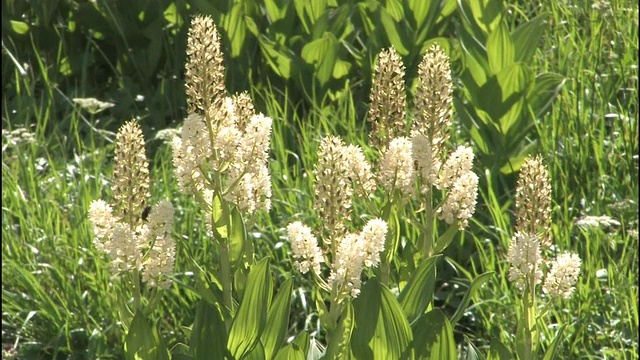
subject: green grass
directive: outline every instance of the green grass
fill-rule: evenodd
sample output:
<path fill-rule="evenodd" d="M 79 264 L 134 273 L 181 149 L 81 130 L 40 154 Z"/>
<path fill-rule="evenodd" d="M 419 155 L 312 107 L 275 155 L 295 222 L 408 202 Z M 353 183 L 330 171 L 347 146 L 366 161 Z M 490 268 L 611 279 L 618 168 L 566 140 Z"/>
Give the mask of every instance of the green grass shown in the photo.
<path fill-rule="evenodd" d="M 552 13 L 550 27 L 536 56 L 536 69 L 565 75 L 567 83 L 550 111 L 538 125 L 540 151 L 551 172 L 554 204 L 554 243 L 558 251 L 575 250 L 583 260 L 582 272 L 575 296 L 555 307 L 549 317 L 568 325 L 557 359 L 638 359 L 638 114 L 638 34 L 638 5 L 625 0 L 608 3 L 612 13 L 592 8 L 590 4 L 545 1 L 535 7 L 524 1 L 516 14 Z M 48 75 L 57 64 L 48 64 L 42 58 L 23 76 L 16 67 L 10 74 L 13 97 L 3 92 L 2 214 L 3 346 L 17 345 L 22 358 L 122 358 L 122 335 L 115 303 L 118 283 L 110 276 L 107 259 L 94 249 L 86 213 L 91 200 L 109 197 L 114 134 L 99 131 L 123 120 L 100 114 L 91 116 L 74 108 Z M 272 150 L 273 210 L 258 217 L 250 233 L 256 237 L 257 254 L 271 257 L 276 284 L 294 272 L 283 228 L 293 219 L 310 221 L 313 196 L 309 174 L 314 166 L 320 133 L 341 134 L 347 143 L 363 144 L 367 139 L 355 114 L 366 99 L 345 99 L 332 110 L 318 110 L 301 117 L 287 100 L 287 94 L 271 90 L 251 93 L 267 106 L 262 110 L 274 119 Z M 512 224 L 513 199 L 496 199 L 492 186 L 480 190 L 481 198 L 476 219 L 457 249 L 469 254 L 472 260 L 461 264 L 474 274 L 493 269 L 497 275 L 481 290 L 462 330 L 481 349 L 494 337 L 513 345 L 516 291 L 505 278 L 509 268 L 505 260 Z M 195 296 L 188 255 L 202 265 L 214 262 L 209 243 L 202 238 L 203 221 L 194 201 L 179 193 L 172 172 L 169 146 L 154 138 L 153 125 L 146 124 L 145 130 L 152 167 L 153 199 L 168 198 L 177 208 L 175 235 L 178 240 L 176 283 L 164 297 L 157 322 L 169 345 L 187 339 L 183 326 L 190 326 L 194 315 Z M 303 329 L 320 330 L 309 280 L 296 275 L 289 336 Z M 620 222 L 620 226 L 603 230 L 584 230 L 573 224 L 584 215 L 607 215 Z M 32 143 L 6 137 L 4 133 L 22 127 L 35 135 Z M 463 277 L 444 269 L 454 283 Z M 549 340 L 556 330 L 551 328 L 541 334 Z M 466 256 L 448 252 L 457 263 Z M 598 270 L 606 270 L 606 274 L 597 278 Z M 41 58 L 34 47 L 34 58 Z M 463 142 L 464 134 L 455 137 Z"/>

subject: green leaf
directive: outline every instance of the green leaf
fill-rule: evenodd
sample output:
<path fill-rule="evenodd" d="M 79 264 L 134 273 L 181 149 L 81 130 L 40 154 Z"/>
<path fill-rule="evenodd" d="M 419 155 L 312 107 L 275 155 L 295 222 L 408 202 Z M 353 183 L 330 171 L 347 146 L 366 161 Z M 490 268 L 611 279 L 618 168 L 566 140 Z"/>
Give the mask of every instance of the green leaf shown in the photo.
<path fill-rule="evenodd" d="M 274 360 L 306 360 L 310 342 L 309 333 L 306 331 L 301 332 L 293 342 L 281 348 L 278 352 Z"/>
<path fill-rule="evenodd" d="M 11 30 L 20 35 L 22 35 L 26 34 L 29 30 L 29 26 L 27 23 L 19 21 L 11 20 L 10 21 Z"/>
<path fill-rule="evenodd" d="M 477 276 L 471 283 L 451 319 L 451 323 L 454 328 L 457 323 L 462 317 L 468 306 L 470 301 L 475 294 L 494 274 L 494 272 L 486 272 L 482 274 Z"/>
<path fill-rule="evenodd" d="M 436 255 L 423 260 L 414 272 L 401 292 L 398 298 L 401 307 L 409 322 L 412 323 L 427 309 L 433 298 L 436 274 L 435 267 L 437 261 L 442 255 Z"/>
<path fill-rule="evenodd" d="M 259 37 L 259 43 L 262 53 L 273 71 L 280 77 L 286 80 L 291 79 L 292 65 L 292 59 L 291 55 L 278 49 L 283 47 L 275 42 L 271 41 L 264 37 Z"/>
<path fill-rule="evenodd" d="M 263 360 L 267 359 L 266 357 L 264 348 L 262 343 L 257 341 L 256 345 L 249 353 L 242 357 L 242 360 Z"/>
<path fill-rule="evenodd" d="M 510 360 L 514 358 L 508 348 L 498 339 L 493 339 L 491 342 L 488 356 L 486 360 Z"/>
<path fill-rule="evenodd" d="M 327 348 L 323 359 L 332 360 L 349 353 L 349 344 L 351 343 L 354 326 L 354 310 L 352 302 L 348 300 L 342 305 L 343 309 L 336 328 L 329 343 L 327 344 Z"/>
<path fill-rule="evenodd" d="M 157 329 L 149 323 L 140 310 L 138 310 L 135 315 L 129 327 L 125 340 L 125 358 L 128 360 L 144 359 L 155 360 L 169 360 L 169 354 L 167 349 L 159 336 Z"/>
<path fill-rule="evenodd" d="M 516 124 L 521 117 L 525 116 L 524 113 L 526 103 L 525 96 L 530 83 L 530 72 L 528 68 L 519 64 L 514 64 L 499 72 L 496 77 L 502 95 L 501 114 L 496 113 L 494 119 L 499 119 L 500 128 L 503 134 L 507 134 L 510 130 L 512 126 Z"/>
<path fill-rule="evenodd" d="M 515 61 L 522 62 L 527 64 L 531 62 L 533 57 L 547 26 L 547 20 L 550 14 L 546 13 L 537 16 L 534 18 L 520 25 L 511 35 L 515 49 Z"/>
<path fill-rule="evenodd" d="M 395 22 L 400 22 L 404 17 L 404 10 L 402 4 L 399 0 L 386 0 L 386 4 L 385 8 L 386 10 Z"/>
<path fill-rule="evenodd" d="M 413 19 L 415 26 L 429 26 L 432 24 L 425 24 L 425 20 L 430 9 L 434 7 L 439 8 L 439 1 L 427 0 L 409 0 L 405 3 L 411 11 L 408 12 Z"/>
<path fill-rule="evenodd" d="M 247 241 L 245 225 L 240 212 L 236 205 L 231 209 L 230 234 L 229 239 L 230 259 L 231 263 L 237 267 L 239 263 L 243 258 L 244 252 L 246 248 L 245 243 Z M 246 255 L 250 256 L 253 254 L 248 254 Z"/>
<path fill-rule="evenodd" d="M 265 327 L 267 318 L 267 311 L 270 305 L 272 288 L 271 278 L 269 275 L 269 263 L 268 258 L 265 258 L 252 266 L 248 278 L 243 298 L 232 324 L 229 334 L 227 346 L 229 351 L 234 358 L 238 359 L 250 352 L 259 340 L 261 334 Z"/>
<path fill-rule="evenodd" d="M 191 352 L 195 360 L 204 360 L 214 358 L 219 359 L 223 359 L 226 351 L 227 335 L 226 328 L 220 312 L 218 308 L 204 299 L 200 299 L 197 307 L 195 321 L 191 333 L 190 344 Z"/>
<path fill-rule="evenodd" d="M 229 234 L 230 217 L 228 204 L 216 193 L 213 197 L 212 202 L 212 218 L 214 227 L 214 231 L 219 238 L 223 239 L 227 239 Z"/>
<path fill-rule="evenodd" d="M 451 224 L 447 229 L 437 240 L 434 248 L 433 253 L 436 254 L 443 252 L 450 244 L 453 240 L 456 233 L 459 227 L 457 224 Z"/>
<path fill-rule="evenodd" d="M 320 39 L 310 42 L 303 47 L 301 54 L 302 59 L 309 64 L 314 65 L 316 72 L 316 76 L 321 85 L 323 85 L 331 79 L 333 75 L 334 66 L 337 59 L 338 45 L 337 39 L 335 37 L 332 33 L 326 32 Z"/>
<path fill-rule="evenodd" d="M 264 2 L 267 15 L 269 20 L 273 23 L 285 18 L 290 7 L 292 0 L 266 0 Z"/>
<path fill-rule="evenodd" d="M 466 360 L 486 360 L 485 356 L 481 353 L 479 349 L 474 345 L 473 344 L 466 334 L 464 337 L 467 344 L 466 351 Z"/>
<path fill-rule="evenodd" d="M 223 14 L 222 19 L 222 24 L 226 31 L 230 41 L 231 46 L 231 50 L 230 54 L 233 59 L 240 56 L 245 42 L 247 29 L 244 20 L 243 2 L 234 2 L 234 3 L 229 12 Z"/>
<path fill-rule="evenodd" d="M 515 49 L 506 24 L 502 23 L 498 28 L 489 35 L 486 46 L 490 71 L 492 75 L 498 74 L 499 72 L 513 64 L 515 59 Z"/>
<path fill-rule="evenodd" d="M 261 338 L 266 358 L 271 359 L 276 352 L 281 346 L 285 340 L 287 334 L 291 304 L 291 300 L 293 284 L 293 279 L 291 278 L 285 281 L 278 290 L 277 294 L 268 313 L 266 326 Z"/>
<path fill-rule="evenodd" d="M 503 1 L 495 0 L 461 0 L 459 3 L 461 8 L 469 9 L 471 14 L 471 20 L 486 34 L 491 34 L 502 22 L 502 18 L 505 11 Z"/>
<path fill-rule="evenodd" d="M 381 7 L 379 10 L 379 17 L 389 41 L 389 42 L 401 56 L 406 56 L 409 52 L 407 48 L 399 31 L 398 25 L 393 18 L 386 9 Z"/>
<path fill-rule="evenodd" d="M 354 307 L 355 325 L 351 339 L 351 348 L 356 359 L 413 359 L 413 351 L 410 345 L 412 341 L 411 329 L 402 308 L 393 295 L 386 287 L 382 286 L 376 278 L 372 278 L 365 284 L 359 297 L 353 301 Z"/>
<path fill-rule="evenodd" d="M 418 319 L 412 326 L 414 341 L 414 347 L 416 354 L 416 359 L 451 360 L 457 360 L 456 344 L 453 335 L 453 329 L 444 313 L 439 309 L 434 309 Z"/>
<path fill-rule="evenodd" d="M 527 97 L 527 102 L 534 113 L 536 118 L 541 118 L 561 91 L 565 83 L 566 79 L 561 75 L 553 73 L 544 73 L 537 76 L 533 85 L 529 90 Z"/>
<path fill-rule="evenodd" d="M 561 340 L 566 326 L 562 325 L 559 329 L 554 338 L 551 344 L 544 354 L 543 360 L 551 360 L 554 358 L 557 347 Z"/>

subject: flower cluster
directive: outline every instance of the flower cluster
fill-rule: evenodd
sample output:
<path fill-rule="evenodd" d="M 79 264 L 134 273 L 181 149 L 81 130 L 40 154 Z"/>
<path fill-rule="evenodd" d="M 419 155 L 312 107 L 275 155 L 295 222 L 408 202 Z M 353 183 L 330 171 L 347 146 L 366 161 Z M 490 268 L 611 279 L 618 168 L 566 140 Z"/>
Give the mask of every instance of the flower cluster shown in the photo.
<path fill-rule="evenodd" d="M 186 72 L 186 91 L 190 114 L 185 121 L 180 136 L 175 138 L 172 145 L 173 153 L 174 171 L 181 189 L 191 193 L 206 203 L 205 207 L 211 209 L 214 196 L 219 196 L 236 205 L 245 214 L 251 215 L 260 209 L 270 209 L 271 182 L 268 166 L 268 158 L 272 120 L 264 115 L 255 113 L 253 105 L 247 93 L 227 97 L 224 82 L 224 72 L 219 36 L 211 18 L 195 16 L 189 31 Z M 207 221 L 211 222 L 211 217 L 207 217 Z"/>
<path fill-rule="evenodd" d="M 130 121 L 120 129 L 117 137 L 113 187 L 114 207 L 102 200 L 96 200 L 91 203 L 88 213 L 95 237 L 94 244 L 96 248 L 110 256 L 112 270 L 116 273 L 126 272 L 133 269 L 141 271 L 143 280 L 151 285 L 169 286 L 169 276 L 173 271 L 175 255 L 175 244 L 171 234 L 173 223 L 173 207 L 168 201 L 162 201 L 151 207 L 147 219 L 142 215 L 145 211 L 144 204 L 149 200 L 149 173 L 142 132 L 138 124 Z"/>
<path fill-rule="evenodd" d="M 516 194 L 516 232 L 511 241 L 508 257 L 511 266 L 508 278 L 522 290 L 526 285 L 530 288 L 543 282 L 543 268 L 550 263 L 550 268 L 546 275 L 543 285 L 543 292 L 554 298 L 561 296 L 566 299 L 571 295 L 580 272 L 581 261 L 577 254 L 569 253 L 563 253 L 554 260 L 550 262 L 543 257 L 543 251 L 551 245 L 550 231 L 551 221 L 550 196 L 551 192 L 548 171 L 539 157 L 526 159 L 520 172 Z"/>
<path fill-rule="evenodd" d="M 360 293 L 361 279 L 361 273 L 365 267 L 376 267 L 380 261 L 380 254 L 384 249 L 385 240 L 388 229 L 386 222 L 380 219 L 372 219 L 364 226 L 363 230 L 357 233 L 347 233 L 336 240 L 335 255 L 332 260 L 328 262 L 331 272 L 326 283 L 327 288 L 332 290 L 337 294 L 349 294 L 355 298 Z M 325 262 L 325 258 L 318 244 L 317 238 L 312 235 L 311 229 L 299 222 L 295 222 L 288 225 L 287 229 L 293 254 L 296 260 L 295 266 L 300 272 L 305 273 L 312 270 L 316 275 L 320 276 L 320 264 Z"/>

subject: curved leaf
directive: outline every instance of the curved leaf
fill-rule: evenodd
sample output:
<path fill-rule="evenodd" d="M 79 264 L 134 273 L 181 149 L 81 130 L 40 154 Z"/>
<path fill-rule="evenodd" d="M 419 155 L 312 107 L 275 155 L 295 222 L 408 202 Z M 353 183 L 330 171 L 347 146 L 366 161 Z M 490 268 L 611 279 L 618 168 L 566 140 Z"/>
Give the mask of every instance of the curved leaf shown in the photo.
<path fill-rule="evenodd" d="M 498 74 L 499 72 L 513 64 L 515 60 L 515 49 L 508 29 L 505 23 L 501 23 L 488 37 L 486 46 L 490 71 L 492 75 Z"/>
<path fill-rule="evenodd" d="M 305 332 L 300 333 L 293 342 L 285 346 L 279 350 L 274 360 L 306 360 L 310 342 L 309 335 L 308 331 L 303 331 Z"/>
<path fill-rule="evenodd" d="M 546 21 L 549 17 L 548 12 L 537 16 L 521 25 L 513 31 L 511 35 L 515 49 L 515 61 L 526 63 L 530 63 L 544 33 L 544 30 L 547 25 Z"/>
<path fill-rule="evenodd" d="M 265 327 L 267 318 L 267 313 L 271 300 L 272 285 L 269 273 L 269 263 L 268 258 L 265 258 L 252 266 L 247 281 L 243 298 L 235 317 L 229 333 L 227 347 L 229 351 L 234 358 L 238 359 L 250 352 L 259 340 L 261 334 Z"/>
<path fill-rule="evenodd" d="M 266 326 L 261 338 L 264 348 L 264 352 L 267 359 L 271 359 L 276 352 L 281 346 L 285 340 L 288 328 L 293 283 L 293 279 L 291 278 L 286 280 L 278 290 L 277 294 L 268 313 Z"/>
<path fill-rule="evenodd" d="M 127 333 L 125 340 L 125 358 L 128 360 L 145 359 L 156 360 L 169 360 L 169 352 L 160 338 L 156 327 L 152 326 L 143 315 L 142 311 L 138 310 L 134 316 Z"/>
<path fill-rule="evenodd" d="M 351 349 L 355 358 L 360 359 L 413 359 L 413 350 L 410 346 L 412 339 L 411 329 L 400 305 L 393 294 L 385 287 L 381 285 L 377 279 L 373 278 L 368 281 L 362 289 L 362 293 L 353 301 L 354 307 L 355 325 L 351 339 Z"/>
<path fill-rule="evenodd" d="M 411 323 L 423 313 L 433 298 L 435 279 L 436 276 L 435 269 L 436 262 L 442 255 L 436 255 L 422 261 L 405 286 L 400 293 L 398 300 L 402 309 L 408 320 Z"/>
<path fill-rule="evenodd" d="M 218 308 L 204 299 L 201 299 L 196 310 L 196 316 L 192 331 L 191 330 L 190 348 L 195 360 L 215 358 L 223 359 L 226 351 L 227 335 L 223 319 Z"/>
<path fill-rule="evenodd" d="M 414 341 L 414 347 L 417 359 L 450 360 L 457 360 L 456 344 L 453 335 L 453 329 L 444 313 L 439 309 L 434 309 L 418 319 L 412 326 Z"/>
<path fill-rule="evenodd" d="M 470 301 L 475 294 L 481 287 L 484 284 L 493 276 L 494 272 L 486 272 L 480 275 L 479 275 L 472 281 L 463 298 L 459 304 L 454 314 L 451 319 L 451 324 L 455 327 L 456 323 L 461 319 L 468 306 Z"/>

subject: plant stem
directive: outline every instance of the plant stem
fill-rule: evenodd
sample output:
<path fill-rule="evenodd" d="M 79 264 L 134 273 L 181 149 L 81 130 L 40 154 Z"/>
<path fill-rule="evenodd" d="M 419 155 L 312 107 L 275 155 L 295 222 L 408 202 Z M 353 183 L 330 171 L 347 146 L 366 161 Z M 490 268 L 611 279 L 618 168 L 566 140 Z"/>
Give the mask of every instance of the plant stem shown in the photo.
<path fill-rule="evenodd" d="M 221 240 L 223 241 L 218 241 L 220 248 L 220 256 L 221 276 L 221 280 L 223 288 L 223 299 L 224 305 L 228 308 L 229 312 L 233 310 L 232 290 L 231 267 L 229 256 L 229 246 L 227 241 Z"/>
<path fill-rule="evenodd" d="M 423 242 L 422 246 L 423 254 L 423 260 L 428 258 L 432 255 L 433 243 L 433 196 L 432 189 L 428 189 L 425 195 L 425 203 L 426 223 L 425 230 L 423 236 Z"/>

